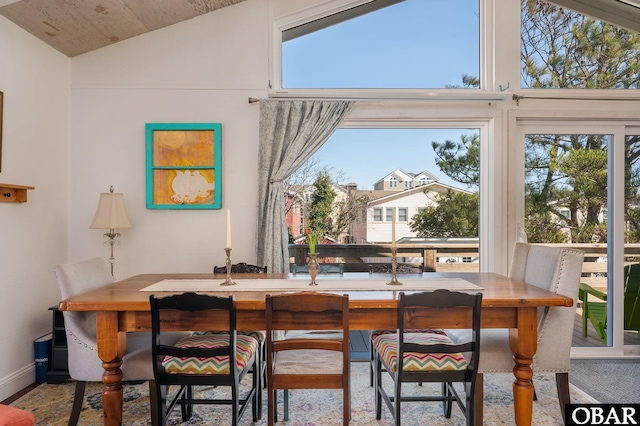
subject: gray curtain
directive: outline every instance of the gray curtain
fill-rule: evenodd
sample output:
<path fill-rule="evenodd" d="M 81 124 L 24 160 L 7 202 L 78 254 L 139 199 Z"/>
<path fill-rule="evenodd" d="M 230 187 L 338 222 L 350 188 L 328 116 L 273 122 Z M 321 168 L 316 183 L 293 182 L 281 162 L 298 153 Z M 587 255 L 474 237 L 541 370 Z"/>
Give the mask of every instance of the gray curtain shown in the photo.
<path fill-rule="evenodd" d="M 257 265 L 267 266 L 269 272 L 279 273 L 288 272 L 289 255 L 288 250 L 288 232 L 284 215 L 285 205 L 282 181 L 298 169 L 329 137 L 345 118 L 355 103 L 351 101 L 294 101 L 260 100 L 260 111 L 259 135 L 260 139 L 259 156 L 257 233 L 256 237 L 257 257 Z"/>

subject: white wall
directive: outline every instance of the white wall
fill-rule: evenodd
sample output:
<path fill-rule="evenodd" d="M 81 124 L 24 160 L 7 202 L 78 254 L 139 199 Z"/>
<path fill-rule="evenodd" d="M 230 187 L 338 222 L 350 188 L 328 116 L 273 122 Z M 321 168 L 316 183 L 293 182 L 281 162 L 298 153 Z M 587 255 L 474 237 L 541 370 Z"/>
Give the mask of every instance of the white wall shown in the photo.
<path fill-rule="evenodd" d="M 78 261 L 93 256 L 108 257 L 109 248 L 102 244 L 104 231 L 88 229 L 97 205 L 99 193 L 108 191 L 111 184 L 117 192 L 123 192 L 133 228 L 122 230 L 121 244 L 115 247 L 115 273 L 117 278 L 148 272 L 210 272 L 214 265 L 224 265 L 226 238 L 226 208 L 232 209 L 232 260 L 254 263 L 256 215 L 259 104 L 248 104 L 248 97 L 266 97 L 268 75 L 268 1 L 250 0 L 164 29 L 158 30 L 72 59 L 71 94 L 71 212 L 69 261 Z M 222 124 L 222 210 L 148 210 L 145 205 L 145 142 L 144 125 L 149 122 L 218 122 Z"/>
<path fill-rule="evenodd" d="M 0 91 L 4 92 L 4 111 L 0 183 L 34 186 L 36 190 L 28 191 L 28 203 L 0 203 L 0 319 L 0 360 L 0 401 L 35 381 L 34 370 L 33 339 L 51 331 L 51 314 L 47 309 L 59 302 L 60 296 L 52 270 L 55 265 L 67 259 L 69 156 L 68 147 L 69 125 L 68 117 L 69 97 L 69 59 L 4 18 L 0 16 Z"/>

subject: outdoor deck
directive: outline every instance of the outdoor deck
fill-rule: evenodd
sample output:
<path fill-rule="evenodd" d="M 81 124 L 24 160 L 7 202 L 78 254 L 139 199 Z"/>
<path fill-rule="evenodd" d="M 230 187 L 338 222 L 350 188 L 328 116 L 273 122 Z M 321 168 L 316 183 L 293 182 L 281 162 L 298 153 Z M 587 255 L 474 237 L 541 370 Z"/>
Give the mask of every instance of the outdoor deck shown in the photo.
<path fill-rule="evenodd" d="M 586 337 L 582 336 L 582 317 L 578 312 L 575 317 L 575 321 L 572 345 L 574 347 L 603 347 L 604 345 L 590 324 L 588 324 Z M 638 333 L 634 331 L 626 331 L 625 334 L 624 341 L 625 345 L 640 345 L 640 341 L 638 338 Z"/>
<path fill-rule="evenodd" d="M 398 262 L 417 267 L 421 267 L 425 274 L 429 272 L 477 272 L 479 268 L 477 243 L 446 241 L 436 242 L 401 244 L 396 245 Z M 316 246 L 322 262 L 335 263 L 343 263 L 344 272 L 366 272 L 371 264 L 390 262 L 391 252 L 391 244 L 329 244 Z M 585 251 L 582 281 L 602 291 L 607 292 L 607 244 L 544 244 L 551 246 L 576 248 Z M 573 347 L 603 347 L 602 343 L 589 322 L 586 337 L 582 336 L 582 325 L 581 308 L 576 300 L 577 308 L 573 338 Z M 368 332 L 353 332 L 351 336 L 352 359 L 369 359 Z M 305 265 L 308 246 L 292 244 L 288 246 L 292 264 Z M 640 262 L 640 244 L 625 244 L 625 265 Z M 637 331 L 625 332 L 625 345 L 640 345 Z M 463 258 L 476 260 L 471 262 L 450 261 Z M 442 258 L 448 258 L 449 262 L 443 262 Z"/>

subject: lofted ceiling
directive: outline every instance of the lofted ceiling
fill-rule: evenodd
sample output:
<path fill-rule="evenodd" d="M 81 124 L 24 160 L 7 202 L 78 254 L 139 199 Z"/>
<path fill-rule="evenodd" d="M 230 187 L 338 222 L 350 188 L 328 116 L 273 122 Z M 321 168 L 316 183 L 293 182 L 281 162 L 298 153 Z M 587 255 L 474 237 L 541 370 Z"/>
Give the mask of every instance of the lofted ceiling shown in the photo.
<path fill-rule="evenodd" d="M 67 56 L 72 57 L 133 37 L 205 14 L 224 7 L 239 3 L 246 0 L 22 0 L 18 1 L 0 0 L 0 14 L 33 35 Z"/>
<path fill-rule="evenodd" d="M 133 37 L 205 14 L 218 9 L 239 3 L 246 0 L 19 0 L 0 0 L 0 14 L 33 35 L 67 56 L 72 57 Z M 553 0 L 554 3 L 640 33 L 640 0 Z"/>

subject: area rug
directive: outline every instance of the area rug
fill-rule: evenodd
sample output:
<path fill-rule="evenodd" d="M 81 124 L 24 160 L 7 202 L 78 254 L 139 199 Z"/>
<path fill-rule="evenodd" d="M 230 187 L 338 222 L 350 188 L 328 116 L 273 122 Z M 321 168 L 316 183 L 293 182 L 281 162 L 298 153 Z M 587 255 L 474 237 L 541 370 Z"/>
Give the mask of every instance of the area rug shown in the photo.
<path fill-rule="evenodd" d="M 341 391 L 328 390 L 290 391 L 290 421 L 277 423 L 292 426 L 319 426 L 340 425 L 342 416 Z M 14 402 L 12 406 L 24 409 L 34 414 L 37 425 L 66 425 L 71 408 L 75 386 L 71 380 L 58 385 L 43 384 Z M 374 395 L 373 388 L 369 386 L 369 362 L 353 362 L 352 367 L 352 425 L 393 425 L 393 420 L 386 407 L 383 407 L 383 415 L 380 421 L 375 420 Z M 514 425 L 512 390 L 513 375 L 509 374 L 486 374 L 485 379 L 484 423 L 488 425 Z M 563 425 L 556 395 L 554 375 L 536 374 L 534 380 L 538 400 L 534 402 L 533 425 Z M 464 417 L 458 407 L 454 405 L 451 419 L 444 419 L 441 406 L 438 402 L 424 403 L 402 403 L 402 423 L 406 426 L 447 425 L 465 425 Z M 123 425 L 150 425 L 148 383 L 124 386 L 124 402 Z M 191 420 L 182 424 L 179 409 L 168 418 L 168 425 L 230 425 L 230 415 L 229 406 L 196 406 Z M 102 425 L 101 383 L 88 384 L 79 425 Z M 423 385 L 425 386 L 409 385 L 403 387 L 403 394 L 439 393 L 440 385 Z M 573 403 L 588 403 L 597 401 L 571 384 L 571 399 Z M 241 420 L 240 425 L 266 425 L 266 392 L 263 392 L 265 413 L 258 423 L 252 423 L 250 407 Z M 219 389 L 207 388 L 203 392 L 224 392 Z M 282 403 L 279 403 L 279 419 L 282 419 Z"/>

